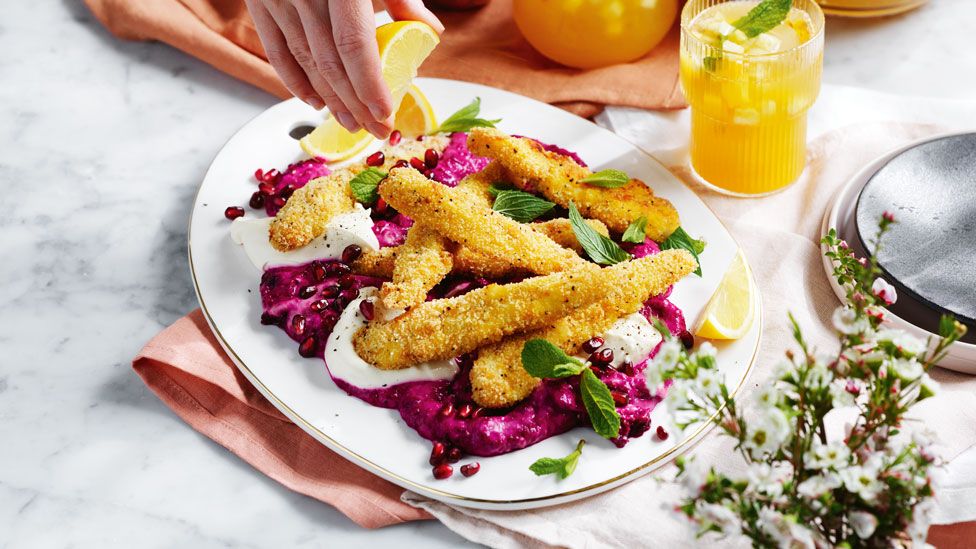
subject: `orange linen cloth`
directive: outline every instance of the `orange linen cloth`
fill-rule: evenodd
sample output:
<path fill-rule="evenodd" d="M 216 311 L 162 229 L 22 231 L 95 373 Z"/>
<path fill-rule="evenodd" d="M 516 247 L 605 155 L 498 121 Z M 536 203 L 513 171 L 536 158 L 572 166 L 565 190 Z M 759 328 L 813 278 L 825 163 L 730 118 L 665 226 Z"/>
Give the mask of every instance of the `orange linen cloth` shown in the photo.
<path fill-rule="evenodd" d="M 534 50 L 522 36 L 513 21 L 511 0 L 493 0 L 478 11 L 441 11 L 437 14 L 446 27 L 441 43 L 420 68 L 420 75 L 469 81 L 505 89 L 562 107 L 584 117 L 593 116 L 607 104 L 653 109 L 680 109 L 686 106 L 678 81 L 678 53 L 679 37 L 677 25 L 653 51 L 635 62 L 588 70 L 572 69 L 550 61 Z M 115 36 L 130 40 L 158 40 L 169 44 L 235 77 L 248 82 L 284 99 L 291 96 L 269 64 L 243 0 L 84 0 L 96 16 Z"/>
<path fill-rule="evenodd" d="M 410 506 L 399 499 L 403 489 L 364 470 L 330 450 L 285 417 L 248 382 L 222 350 L 198 308 L 153 338 L 133 361 L 133 367 L 153 392 L 192 427 L 225 447 L 262 472 L 290 489 L 328 503 L 363 527 L 373 528 L 430 517 L 427 512 Z"/>

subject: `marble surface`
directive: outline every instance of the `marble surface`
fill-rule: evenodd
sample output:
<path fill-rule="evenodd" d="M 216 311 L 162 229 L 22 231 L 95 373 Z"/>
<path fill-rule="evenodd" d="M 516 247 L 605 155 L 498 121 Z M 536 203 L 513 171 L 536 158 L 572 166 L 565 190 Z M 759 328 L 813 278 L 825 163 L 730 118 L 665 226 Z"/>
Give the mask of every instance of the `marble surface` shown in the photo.
<path fill-rule="evenodd" d="M 148 390 L 130 368 L 131 359 L 149 338 L 196 306 L 186 262 L 186 229 L 192 197 L 210 160 L 233 130 L 277 100 L 165 45 L 118 41 L 103 29 L 79 1 L 7 2 L 0 32 L 0 180 L 4 185 L 0 234 L 10 254 L 0 265 L 0 510 L 0 547 L 201 547 L 342 546 L 455 547 L 471 545 L 432 520 L 373 531 L 363 530 L 328 506 L 284 489 L 183 423 Z M 912 95 L 976 99 L 976 56 L 971 55 L 971 22 L 976 19 L 976 1 L 937 0 L 913 14 L 871 21 L 828 20 L 824 81 Z"/>

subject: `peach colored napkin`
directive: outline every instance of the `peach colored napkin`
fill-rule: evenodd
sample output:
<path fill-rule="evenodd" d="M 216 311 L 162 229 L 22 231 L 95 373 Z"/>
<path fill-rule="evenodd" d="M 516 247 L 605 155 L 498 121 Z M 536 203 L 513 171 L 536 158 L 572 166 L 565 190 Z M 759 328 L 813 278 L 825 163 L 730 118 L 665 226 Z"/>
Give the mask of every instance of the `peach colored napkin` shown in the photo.
<path fill-rule="evenodd" d="M 162 332 L 150 341 L 133 361 L 133 367 L 157 396 L 195 429 L 224 446 L 262 472 L 290 489 L 328 503 L 363 527 L 376 528 L 410 520 L 431 518 L 426 512 L 401 502 L 402 489 L 362 469 L 325 447 L 286 418 L 250 384 L 225 354 L 212 334 L 201 312 L 197 309 Z"/>
<path fill-rule="evenodd" d="M 512 91 L 559 106 L 585 117 L 593 116 L 608 104 L 653 109 L 678 109 L 687 106 L 678 86 L 678 26 L 652 52 L 635 62 L 590 70 L 571 69 L 548 60 L 535 51 L 520 34 L 512 19 L 511 0 L 494 0 L 481 10 L 457 12 L 441 11 L 438 15 L 446 27 L 441 43 L 419 70 L 421 76 L 466 80 Z M 160 40 L 190 54 L 235 77 L 248 82 L 282 98 L 291 97 L 269 64 L 243 0 L 84 0 L 96 16 L 115 36 L 130 40 Z"/>

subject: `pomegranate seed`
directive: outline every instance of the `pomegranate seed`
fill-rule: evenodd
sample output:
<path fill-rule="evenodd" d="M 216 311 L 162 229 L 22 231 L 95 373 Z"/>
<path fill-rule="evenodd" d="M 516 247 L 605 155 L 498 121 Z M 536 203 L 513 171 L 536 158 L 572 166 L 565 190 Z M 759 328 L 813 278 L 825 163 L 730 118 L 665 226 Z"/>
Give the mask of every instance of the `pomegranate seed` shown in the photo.
<path fill-rule="evenodd" d="M 377 201 L 377 202 L 374 208 L 374 212 L 381 217 L 385 216 L 388 209 L 388 205 L 384 199 L 381 196 Z"/>
<path fill-rule="evenodd" d="M 269 182 L 261 182 L 258 186 L 260 192 L 266 195 L 270 195 L 274 194 L 274 185 Z"/>
<path fill-rule="evenodd" d="M 242 207 L 235 206 L 231 206 L 226 208 L 224 214 L 227 219 L 232 220 L 244 216 L 245 212 Z"/>
<path fill-rule="evenodd" d="M 279 191 L 279 195 L 286 200 L 293 194 L 296 189 L 293 184 L 288 184 Z"/>
<path fill-rule="evenodd" d="M 366 157 L 366 163 L 368 166 L 377 167 L 383 165 L 385 162 L 385 156 L 382 151 L 378 151 Z"/>
<path fill-rule="evenodd" d="M 433 169 L 437 164 L 440 158 L 438 152 L 432 149 L 426 149 L 424 156 L 424 162 L 425 166 L 429 169 Z"/>
<path fill-rule="evenodd" d="M 249 201 L 250 207 L 254 209 L 260 209 L 264 207 L 265 203 L 265 194 L 259 191 L 255 191 L 252 195 Z"/>
<path fill-rule="evenodd" d="M 689 350 L 693 348 L 695 343 L 694 337 L 688 330 L 684 330 L 678 334 L 678 337 L 685 348 Z"/>
<path fill-rule="evenodd" d="M 272 169 L 264 173 L 264 177 L 263 181 L 270 183 L 274 183 L 279 176 L 279 172 L 276 169 Z"/>
<path fill-rule="evenodd" d="M 424 141 L 425 137 L 424 135 L 419 135 L 416 139 L 416 141 L 420 142 Z"/>
<path fill-rule="evenodd" d="M 429 459 L 429 463 L 434 466 L 439 465 L 445 462 L 447 449 L 444 443 L 439 442 L 435 442 Z"/>
<path fill-rule="evenodd" d="M 356 276 L 350 273 L 341 275 L 338 280 L 338 284 L 340 288 L 345 289 L 352 288 L 356 283 Z"/>
<path fill-rule="evenodd" d="M 593 353 L 604 345 L 605 341 L 602 337 L 594 337 L 582 344 L 582 349 L 587 353 Z"/>
<path fill-rule="evenodd" d="M 405 167 L 412 165 L 406 160 L 401 159 L 395 163 L 391 169 Z"/>
<path fill-rule="evenodd" d="M 333 298 L 337 297 L 340 293 L 340 288 L 336 284 L 332 286 L 328 286 L 322 289 L 322 296 L 326 298 Z"/>
<path fill-rule="evenodd" d="M 279 209 L 284 206 L 286 202 L 285 198 L 279 195 L 273 196 L 271 201 L 273 206 Z"/>
<path fill-rule="evenodd" d="M 342 253 L 342 262 L 345 264 L 349 264 L 359 258 L 362 252 L 362 248 L 356 244 L 351 244 L 345 248 Z"/>
<path fill-rule="evenodd" d="M 485 408 L 479 406 L 475 408 L 471 415 L 471 418 L 474 419 L 480 418 L 485 412 Z"/>
<path fill-rule="evenodd" d="M 310 336 L 303 340 L 299 347 L 299 354 L 304 357 L 309 358 L 315 356 L 318 350 L 318 342 L 315 336 Z"/>
<path fill-rule="evenodd" d="M 603 368 L 598 365 L 591 365 L 590 368 L 598 378 L 603 376 L 605 372 L 604 372 Z"/>
<path fill-rule="evenodd" d="M 455 358 L 455 361 L 460 368 L 465 368 L 473 366 L 474 360 L 474 355 L 471 353 L 466 353 Z"/>
<path fill-rule="evenodd" d="M 395 130 L 389 135 L 388 141 L 391 146 L 396 146 L 401 140 L 402 136 L 400 130 Z"/>
<path fill-rule="evenodd" d="M 263 170 L 259 168 L 254 172 L 254 176 L 257 181 L 262 182 L 264 181 L 264 174 Z"/>
<path fill-rule="evenodd" d="M 470 404 L 465 403 L 457 409 L 457 414 L 460 418 L 464 419 L 468 418 L 471 414 L 473 410 Z"/>
<path fill-rule="evenodd" d="M 636 374 L 633 363 L 629 358 L 625 358 L 622 364 L 623 371 L 626 375 L 633 378 Z"/>
<path fill-rule="evenodd" d="M 372 301 L 365 300 L 360 302 L 359 309 L 364 318 L 368 321 L 372 321 L 374 318 L 374 305 Z"/>
<path fill-rule="evenodd" d="M 349 304 L 359 296 L 359 289 L 351 289 L 343 292 L 336 301 L 339 307 L 340 312 L 346 308 Z"/>
<path fill-rule="evenodd" d="M 609 348 L 602 348 L 591 355 L 589 358 L 590 361 L 595 364 L 605 365 L 609 364 L 613 361 L 614 355 L 613 350 Z"/>
<path fill-rule="evenodd" d="M 441 480 L 449 478 L 453 473 L 453 467 L 445 463 L 443 463 L 438 465 L 433 468 L 433 475 L 436 479 Z"/>
<path fill-rule="evenodd" d="M 662 427 L 664 426 L 658 426 L 656 429 L 656 435 L 658 439 L 663 441 L 668 439 L 669 437 L 669 433 Z"/>
<path fill-rule="evenodd" d="M 409 162 L 410 162 L 410 166 L 417 170 L 421 172 L 425 171 L 426 167 L 424 162 L 418 158 L 411 158 Z"/>
<path fill-rule="evenodd" d="M 628 437 L 632 438 L 636 438 L 644 434 L 650 427 L 650 421 L 648 418 L 647 422 L 641 421 L 635 421 L 630 427 L 628 433 Z"/>
<path fill-rule="evenodd" d="M 610 392 L 614 401 L 615 405 L 618 407 L 622 407 L 628 404 L 630 399 L 628 394 L 621 391 L 611 390 Z"/>
<path fill-rule="evenodd" d="M 326 299 L 323 299 L 312 302 L 309 307 L 311 311 L 316 312 L 320 312 L 326 309 L 329 305 L 330 301 Z"/>
<path fill-rule="evenodd" d="M 302 287 L 299 291 L 298 296 L 302 299 L 306 299 L 315 295 L 317 290 L 315 286 L 308 286 Z"/>
<path fill-rule="evenodd" d="M 434 171 L 431 169 L 429 169 L 424 172 L 424 176 L 428 178 L 429 179 L 434 179 Z"/>
<path fill-rule="evenodd" d="M 333 262 L 328 264 L 326 268 L 327 272 L 330 276 L 339 276 L 351 272 L 351 268 L 347 265 L 342 263 Z"/>
<path fill-rule="evenodd" d="M 454 407 L 452 402 L 446 402 L 442 407 L 439 412 L 443 417 L 448 417 L 452 415 L 454 411 Z"/>
<path fill-rule="evenodd" d="M 463 453 L 460 448 L 456 447 L 451 447 L 447 453 L 447 461 L 450 463 L 457 463 L 463 457 Z"/>
<path fill-rule="evenodd" d="M 463 476 L 470 477 L 474 475 L 479 472 L 480 468 L 480 464 L 476 462 L 472 463 L 461 466 L 460 470 Z"/>
<path fill-rule="evenodd" d="M 304 335 L 306 327 L 306 321 L 304 316 L 299 314 L 294 316 L 291 323 L 292 331 L 298 336 Z"/>
<path fill-rule="evenodd" d="M 322 282 L 326 277 L 326 270 L 324 266 L 320 263 L 316 263 L 313 267 L 313 276 L 317 282 Z"/>
<path fill-rule="evenodd" d="M 279 325 L 283 318 L 276 316 L 269 313 L 262 313 L 260 321 L 262 325 Z"/>
<path fill-rule="evenodd" d="M 326 312 L 320 315 L 322 319 L 321 329 L 322 333 L 327 334 L 331 332 L 337 323 L 338 317 L 326 311 Z"/>

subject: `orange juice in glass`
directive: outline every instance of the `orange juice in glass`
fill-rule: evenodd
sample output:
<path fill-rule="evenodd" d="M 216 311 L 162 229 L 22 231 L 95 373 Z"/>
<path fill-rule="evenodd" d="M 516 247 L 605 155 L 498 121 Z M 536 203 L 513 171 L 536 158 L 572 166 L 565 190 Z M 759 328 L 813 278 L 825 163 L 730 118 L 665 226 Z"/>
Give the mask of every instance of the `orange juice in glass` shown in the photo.
<path fill-rule="evenodd" d="M 821 84 L 824 16 L 813 0 L 794 0 L 782 23 L 751 37 L 757 28 L 743 25 L 744 17 L 761 2 L 753 0 L 689 0 L 683 9 L 681 23 L 680 77 L 683 90 L 691 109 L 691 139 L 690 148 L 692 167 L 703 180 L 721 192 L 741 196 L 765 195 L 780 190 L 797 179 L 805 166 L 806 136 L 806 113 L 817 97 Z"/>

